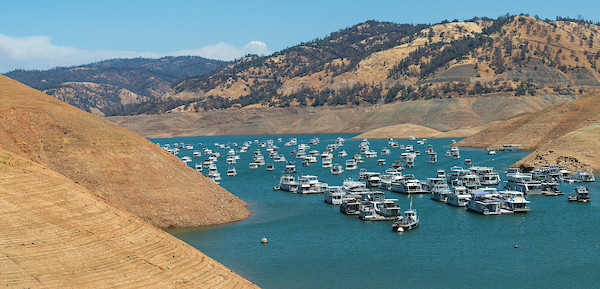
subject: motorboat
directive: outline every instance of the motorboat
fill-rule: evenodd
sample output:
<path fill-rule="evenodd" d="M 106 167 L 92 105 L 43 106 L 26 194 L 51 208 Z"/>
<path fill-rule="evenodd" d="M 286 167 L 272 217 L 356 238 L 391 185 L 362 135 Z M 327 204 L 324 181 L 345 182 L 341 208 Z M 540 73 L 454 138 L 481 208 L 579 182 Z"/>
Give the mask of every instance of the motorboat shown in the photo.
<path fill-rule="evenodd" d="M 437 180 L 432 183 L 434 184 L 428 186 L 427 190 L 431 191 L 431 197 L 429 197 L 433 200 L 442 202 L 446 202 L 448 195 L 452 193 L 447 183 L 445 178 L 430 178 L 435 180 Z M 431 179 L 426 179 L 429 180 Z M 427 180 L 426 183 L 427 185 Z"/>
<path fill-rule="evenodd" d="M 269 171 L 274 171 L 274 165 L 273 163 L 269 163 L 268 165 L 267 163 L 266 170 Z"/>
<path fill-rule="evenodd" d="M 275 187 L 275 188 L 286 191 L 292 192 L 296 193 L 299 187 L 299 183 L 295 180 L 294 176 L 285 174 L 287 175 L 280 176 L 280 180 L 279 185 Z"/>
<path fill-rule="evenodd" d="M 486 191 L 472 191 L 471 196 L 466 205 L 467 210 L 485 215 L 501 215 L 501 199 L 493 197 L 493 195 Z"/>
<path fill-rule="evenodd" d="M 367 187 L 379 187 L 381 180 L 380 175 L 381 177 L 381 173 L 377 172 L 369 172 L 365 169 L 361 169 L 359 173 L 359 175 L 358 180 L 363 182 L 365 183 Z"/>
<path fill-rule="evenodd" d="M 471 198 L 471 194 L 468 191 L 466 187 L 460 186 L 456 186 L 455 188 L 454 186 L 454 191 L 447 195 L 446 204 L 458 207 L 463 207 L 467 204 L 469 199 Z"/>
<path fill-rule="evenodd" d="M 532 174 L 528 173 L 523 173 L 518 172 L 514 173 L 506 174 L 507 178 L 505 184 L 505 189 L 511 191 L 519 191 L 525 194 L 542 194 L 542 182 L 537 180 L 532 180 Z"/>
<path fill-rule="evenodd" d="M 344 150 L 340 150 L 342 151 L 338 152 L 338 157 L 346 157 L 348 155 L 346 151 Z"/>
<path fill-rule="evenodd" d="M 353 197 L 351 198 L 346 198 L 342 199 L 342 203 L 340 205 L 340 211 L 345 214 L 350 215 L 359 215 L 361 208 L 362 202 L 358 199 Z"/>
<path fill-rule="evenodd" d="M 286 164 L 284 171 L 284 173 L 296 173 L 296 165 L 290 162 L 291 163 Z"/>
<path fill-rule="evenodd" d="M 570 196 L 567 197 L 569 202 L 570 201 L 585 202 L 589 202 L 591 201 L 591 197 L 588 188 L 584 186 L 576 186 L 574 191 L 574 195 Z"/>
<path fill-rule="evenodd" d="M 595 182 L 595 177 L 593 173 L 584 171 L 578 171 L 570 175 L 570 180 L 572 180 L 578 182 Z"/>
<path fill-rule="evenodd" d="M 530 211 L 530 209 L 527 205 L 531 201 L 526 200 L 522 192 L 512 191 L 500 191 L 499 194 L 501 200 L 502 200 L 501 204 L 501 208 L 507 210 L 511 211 L 515 213 L 524 213 Z"/>
<path fill-rule="evenodd" d="M 353 159 L 349 159 L 345 161 L 345 170 L 349 171 L 352 170 L 356 170 L 358 168 L 357 165 L 356 161 Z"/>
<path fill-rule="evenodd" d="M 249 162 L 249 169 L 257 169 L 259 166 L 259 164 L 255 162 L 251 162 L 250 164 Z"/>
<path fill-rule="evenodd" d="M 377 161 L 377 165 L 381 166 L 386 165 L 386 160 L 384 159 L 378 159 Z"/>
<path fill-rule="evenodd" d="M 494 171 L 493 167 L 488 167 L 474 166 L 469 168 L 470 171 L 475 174 L 479 176 L 481 186 L 482 185 L 486 185 L 484 186 L 493 185 L 498 185 L 500 182 L 500 178 L 499 174 Z"/>
<path fill-rule="evenodd" d="M 335 163 L 331 168 L 330 172 L 334 175 L 342 174 L 344 171 L 343 167 L 339 164 Z"/>
<path fill-rule="evenodd" d="M 227 172 L 227 176 L 235 176 L 237 175 L 237 171 L 236 171 L 235 167 L 230 167 Z"/>
<path fill-rule="evenodd" d="M 397 232 L 401 232 L 411 230 L 417 228 L 419 225 L 419 221 L 416 210 L 412 210 L 412 198 L 411 201 L 409 210 L 405 211 L 400 219 L 393 223 L 392 226 L 392 230 Z"/>
<path fill-rule="evenodd" d="M 318 181 L 318 177 L 314 175 L 302 175 L 298 180 L 299 187 L 297 193 L 304 194 L 313 194 L 324 193 L 328 186 L 327 184 L 322 182 Z"/>
<path fill-rule="evenodd" d="M 322 161 L 322 167 L 325 168 L 331 168 L 333 164 L 332 163 L 332 159 L 330 158 L 323 158 Z"/>
<path fill-rule="evenodd" d="M 391 190 L 392 184 L 394 182 L 398 182 L 402 180 L 403 176 L 401 172 L 391 168 L 389 169 L 388 169 L 380 176 L 381 180 L 379 188 L 386 190 Z"/>

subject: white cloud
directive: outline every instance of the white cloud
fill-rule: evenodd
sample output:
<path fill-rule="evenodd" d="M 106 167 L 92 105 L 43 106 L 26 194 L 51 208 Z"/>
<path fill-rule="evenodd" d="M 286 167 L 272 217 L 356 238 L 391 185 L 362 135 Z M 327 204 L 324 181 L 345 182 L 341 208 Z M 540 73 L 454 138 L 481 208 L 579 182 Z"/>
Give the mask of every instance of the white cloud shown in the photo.
<path fill-rule="evenodd" d="M 71 66 L 84 64 L 107 59 L 118 58 L 130 58 L 139 57 L 158 58 L 164 56 L 179 56 L 186 55 L 201 56 L 207 58 L 225 60 L 232 60 L 248 54 L 252 54 L 267 55 L 271 53 L 267 46 L 264 42 L 256 41 L 252 41 L 241 48 L 236 47 L 226 43 L 221 43 L 205 46 L 198 49 L 183 50 L 165 53 L 111 50 L 85 50 L 72 47 L 55 45 L 51 43 L 51 38 L 47 36 L 15 37 L 0 34 L 0 73 L 4 73 L 16 69 L 48 69 L 59 66 Z"/>

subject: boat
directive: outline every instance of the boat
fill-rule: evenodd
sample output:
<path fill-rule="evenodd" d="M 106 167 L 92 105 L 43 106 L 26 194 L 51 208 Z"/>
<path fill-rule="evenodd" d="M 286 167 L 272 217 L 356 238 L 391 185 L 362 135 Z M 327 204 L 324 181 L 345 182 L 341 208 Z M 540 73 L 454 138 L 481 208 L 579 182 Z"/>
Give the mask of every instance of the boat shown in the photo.
<path fill-rule="evenodd" d="M 500 182 L 500 178 L 499 174 L 494 171 L 493 167 L 488 167 L 474 166 L 468 169 L 475 174 L 479 176 L 480 181 L 481 185 L 489 186 L 490 185 L 498 185 Z"/>
<path fill-rule="evenodd" d="M 466 188 L 467 187 L 458 186 L 454 187 L 454 191 L 447 195 L 446 204 L 458 207 L 463 207 L 467 204 L 469 199 L 471 198 L 471 194 L 469 194 Z"/>
<path fill-rule="evenodd" d="M 347 159 L 345 163 L 345 170 L 349 171 L 352 170 L 356 170 L 358 168 L 357 165 L 356 161 L 353 159 Z"/>
<path fill-rule="evenodd" d="M 392 230 L 397 232 L 401 232 L 411 230 L 417 228 L 419 225 L 419 221 L 416 210 L 412 210 L 412 200 L 411 198 L 410 206 L 409 210 L 405 211 L 400 219 L 393 223 L 392 226 Z"/>
<path fill-rule="evenodd" d="M 511 191 L 519 191 L 529 195 L 536 194 L 542 194 L 542 185 L 541 181 L 535 180 L 532 179 L 532 174 L 528 173 L 514 172 L 516 173 L 507 173 L 507 179 L 505 183 L 505 189 Z"/>
<path fill-rule="evenodd" d="M 362 203 L 359 199 L 353 197 L 351 198 L 346 198 L 342 199 L 342 203 L 340 205 L 340 211 L 345 214 L 348 215 L 359 215 Z"/>
<path fill-rule="evenodd" d="M 578 182 L 595 182 L 595 177 L 593 173 L 584 171 L 578 171 L 570 175 L 570 180 L 572 180 Z"/>
<path fill-rule="evenodd" d="M 396 170 L 392 168 L 385 170 L 385 172 L 380 177 L 381 180 L 379 188 L 386 190 L 391 190 L 392 184 L 394 182 L 398 182 L 402 180 L 403 176 L 401 172 Z"/>
<path fill-rule="evenodd" d="M 373 158 L 377 157 L 377 152 L 372 150 L 369 150 L 365 151 L 365 157 L 368 158 Z"/>
<path fill-rule="evenodd" d="M 202 164 L 196 163 L 195 166 L 195 170 L 199 172 L 202 172 L 203 171 L 203 167 Z"/>
<path fill-rule="evenodd" d="M 403 169 L 402 162 L 399 160 L 394 160 L 392 163 L 392 167 L 396 170 L 398 171 Z"/>
<path fill-rule="evenodd" d="M 266 170 L 269 171 L 274 171 L 274 165 L 273 163 L 269 163 L 268 165 L 267 163 Z"/>
<path fill-rule="evenodd" d="M 331 168 L 330 172 L 334 175 L 342 174 L 344 171 L 343 167 L 339 164 L 335 163 Z"/>
<path fill-rule="evenodd" d="M 472 160 L 468 158 L 466 159 L 465 160 L 465 165 L 472 165 Z"/>
<path fill-rule="evenodd" d="M 255 162 L 251 162 L 250 164 L 249 162 L 249 169 L 257 169 L 259 166 L 259 164 Z"/>
<path fill-rule="evenodd" d="M 429 178 L 426 180 L 425 189 L 431 192 L 431 199 L 437 201 L 446 202 L 448 195 L 452 193 L 449 187 L 445 178 Z"/>
<path fill-rule="evenodd" d="M 340 150 L 342 151 L 338 152 L 338 157 L 346 157 L 348 155 L 346 151 L 344 150 Z"/>
<path fill-rule="evenodd" d="M 314 175 L 302 175 L 298 180 L 299 187 L 298 188 L 297 193 L 304 194 L 313 194 L 324 193 L 328 186 L 327 184 L 322 182 L 318 181 L 318 177 Z"/>
<path fill-rule="evenodd" d="M 382 166 L 382 165 L 386 165 L 386 160 L 384 159 L 378 159 L 377 161 L 377 165 Z"/>
<path fill-rule="evenodd" d="M 227 176 L 235 176 L 237 175 L 237 171 L 236 171 L 235 167 L 230 167 L 227 172 Z"/>
<path fill-rule="evenodd" d="M 501 209 L 509 210 L 515 213 L 525 213 L 531 210 L 527 205 L 531 201 L 526 200 L 522 192 L 512 191 L 500 191 L 499 193 L 501 201 Z"/>
<path fill-rule="evenodd" d="M 332 166 L 332 159 L 330 158 L 323 158 L 322 161 L 322 167 L 325 168 L 331 168 Z"/>
<path fill-rule="evenodd" d="M 439 178 L 443 178 L 445 179 L 447 177 L 445 172 L 446 171 L 442 169 L 438 169 L 436 173 L 437 173 L 437 177 Z"/>
<path fill-rule="evenodd" d="M 285 167 L 284 173 L 296 173 L 296 165 L 290 162 L 291 163 L 288 163 Z"/>
<path fill-rule="evenodd" d="M 363 182 L 365 183 L 367 187 L 379 187 L 379 186 L 381 182 L 381 178 L 380 177 L 381 173 L 377 172 L 369 172 L 365 169 L 364 168 L 360 170 L 358 180 Z"/>
<path fill-rule="evenodd" d="M 471 197 L 468 201 L 466 206 L 467 210 L 485 215 L 501 215 L 501 203 L 500 199 L 493 197 L 493 195 L 486 191 L 471 191 Z"/>
<path fill-rule="evenodd" d="M 305 167 L 310 165 L 310 162 L 308 160 L 304 160 L 302 163 L 303 164 L 301 165 Z"/>
<path fill-rule="evenodd" d="M 542 191 L 544 195 L 549 196 L 553 196 L 564 195 L 564 194 L 560 188 L 560 184 L 558 182 L 554 181 L 550 181 L 546 182 L 542 182 Z"/>
<path fill-rule="evenodd" d="M 488 155 L 496 155 L 496 150 L 492 148 L 490 149 L 488 149 L 487 152 Z"/>
<path fill-rule="evenodd" d="M 589 202 L 591 201 L 591 197 L 588 188 L 584 186 L 576 186 L 574 191 L 574 195 L 570 196 L 567 197 L 569 202 L 570 201 L 585 202 Z"/>
<path fill-rule="evenodd" d="M 406 194 L 416 194 L 429 193 L 428 191 L 424 190 L 420 181 L 415 178 L 411 173 L 404 175 L 402 180 L 398 181 L 392 182 L 391 187 L 391 191 Z"/>
<path fill-rule="evenodd" d="M 324 202 L 327 203 L 335 205 L 340 205 L 342 202 L 343 197 L 346 195 L 346 192 L 342 187 L 338 186 L 332 186 L 327 188 L 328 189 L 324 191 Z"/>
<path fill-rule="evenodd" d="M 299 185 L 299 184 L 292 175 L 285 175 L 281 176 L 279 184 L 276 188 L 282 190 L 292 192 L 297 192 Z"/>
<path fill-rule="evenodd" d="M 450 151 L 451 157 L 454 159 L 458 159 L 462 158 L 460 156 L 460 152 L 458 147 L 452 147 Z"/>
<path fill-rule="evenodd" d="M 390 155 L 391 153 L 390 149 L 386 147 L 384 147 L 381 152 L 381 155 Z"/>

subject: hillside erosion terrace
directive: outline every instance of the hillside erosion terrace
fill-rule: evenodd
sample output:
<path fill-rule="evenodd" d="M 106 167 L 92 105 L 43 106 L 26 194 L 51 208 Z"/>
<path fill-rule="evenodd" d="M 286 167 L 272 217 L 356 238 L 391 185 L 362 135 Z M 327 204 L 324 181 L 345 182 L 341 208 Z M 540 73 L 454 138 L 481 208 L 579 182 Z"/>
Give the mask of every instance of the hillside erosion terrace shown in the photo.
<path fill-rule="evenodd" d="M 82 111 L 61 101 L 8 78 L 0 75 L 0 146 L 13 153 L 29 159 L 65 176 L 114 204 L 161 228 L 188 227 L 226 223 L 246 218 L 251 213 L 245 208 L 246 203 L 212 182 L 186 165 L 177 158 L 146 139 L 130 131 L 96 116 Z"/>
<path fill-rule="evenodd" d="M 114 206 L 83 187 L 55 172 L 0 148 L 0 232 L 0 283 L 9 288 L 259 288 L 194 248 L 126 211 Z"/>

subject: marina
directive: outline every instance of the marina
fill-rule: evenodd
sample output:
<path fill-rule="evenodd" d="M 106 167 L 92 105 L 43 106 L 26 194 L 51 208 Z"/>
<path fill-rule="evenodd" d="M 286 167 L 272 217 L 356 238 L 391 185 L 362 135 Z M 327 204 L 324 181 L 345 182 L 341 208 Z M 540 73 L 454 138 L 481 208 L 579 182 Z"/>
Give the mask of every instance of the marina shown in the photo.
<path fill-rule="evenodd" d="M 413 150 L 426 150 L 414 141 L 398 139 L 398 147 L 390 146 L 387 140 L 368 140 L 370 149 L 379 151 L 386 146 L 391 150 L 391 155 L 380 155 L 376 158 L 363 158 L 357 170 L 346 170 L 337 176 L 330 173 L 331 168 L 323 168 L 319 165 L 297 168 L 297 173 L 289 176 L 313 175 L 330 186 L 323 194 L 293 194 L 272 190 L 273 186 L 278 186 L 286 163 L 274 162 L 274 171 L 251 170 L 246 167 L 237 168 L 237 176 L 222 179 L 221 185 L 248 203 L 253 215 L 240 222 L 203 228 L 168 231 L 179 238 L 191 244 L 264 288 L 351 288 L 372 286 L 369 280 L 343 280 L 333 283 L 325 277 L 342 270 L 348 274 L 362 274 L 362 269 L 352 264 L 358 263 L 376 269 L 372 275 L 382 281 L 377 284 L 384 287 L 404 286 L 445 288 L 450 287 L 470 287 L 480 281 L 476 275 L 488 274 L 484 267 L 493 267 L 517 278 L 520 282 L 514 283 L 499 276 L 490 278 L 492 289 L 507 286 L 546 287 L 569 287 L 569 282 L 555 278 L 555 270 L 560 266 L 561 272 L 583 277 L 592 275 L 600 249 L 595 242 L 600 236 L 595 230 L 599 223 L 598 203 L 591 202 L 582 206 L 566 200 L 566 196 L 558 197 L 539 195 L 527 196 L 528 214 L 508 214 L 508 207 L 501 207 L 501 215 L 484 215 L 467 212 L 465 207 L 454 207 L 451 203 L 452 196 L 461 189 L 451 186 L 446 203 L 431 200 L 428 193 L 407 195 L 375 187 L 365 188 L 363 182 L 357 182 L 361 170 L 380 173 L 380 185 L 384 186 L 393 163 L 401 157 L 400 146 L 412 145 Z M 393 177 L 410 175 L 426 184 L 426 179 L 444 175 L 440 170 L 450 173 L 453 166 L 464 166 L 464 158 L 470 158 L 474 166 L 493 167 L 503 180 L 497 186 L 500 201 L 504 189 L 505 169 L 528 153 L 523 151 L 501 152 L 489 156 L 485 150 L 460 148 L 462 159 L 440 158 L 436 164 L 429 163 L 428 154 L 416 157 L 412 168 L 401 167 L 402 173 Z M 393 220 L 373 222 L 359 220 L 360 207 L 363 202 L 360 198 L 347 198 L 346 205 L 339 205 L 350 190 L 368 190 L 381 191 L 387 199 L 396 199 L 400 213 L 409 210 L 411 195 L 414 208 L 418 209 L 419 229 L 390 233 Z M 310 145 L 310 150 L 322 151 L 340 136 L 346 139 L 343 148 L 349 157 L 338 157 L 338 150 L 332 151 L 335 163 L 344 163 L 359 151 L 360 140 L 350 139 L 352 135 L 319 135 L 320 145 Z M 230 136 L 168 139 L 155 140 L 161 143 L 183 142 L 213 144 L 259 139 L 259 145 L 274 136 Z M 564 223 L 556 223 L 555 212 L 574 217 L 585 211 L 591 221 L 574 226 Z M 297 144 L 308 144 L 313 135 L 283 135 L 278 153 L 288 155 L 297 145 L 286 147 L 281 144 L 292 137 L 297 139 Z M 426 143 L 431 144 L 436 151 L 450 150 L 451 139 L 429 139 Z M 487 250 L 491 245 L 499 250 L 494 258 L 472 255 L 473 250 Z M 441 257 L 447 268 L 432 278 L 426 269 L 439 262 Z M 452 268 L 468 268 L 474 262 L 481 264 L 459 280 L 453 278 L 460 271 Z M 568 195 L 572 194 L 577 183 L 557 182 L 557 187 Z M 565 229 L 567 235 L 551 242 L 544 237 L 554 233 L 557 226 Z M 246 154 L 240 154 L 241 163 L 249 163 L 258 144 L 253 142 Z M 369 256 L 347 255 L 348 250 L 369 250 Z M 597 257 L 586 266 L 581 268 L 579 260 L 591 260 L 589 254 L 577 253 L 586 251 Z M 599 188 L 596 182 L 585 183 L 593 196 Z M 292 273 L 281 264 L 282 259 L 296 264 Z M 532 277 L 525 268 L 536 267 L 541 272 Z M 263 235 L 269 238 L 268 246 L 258 246 Z M 218 158 L 215 163 L 226 168 L 225 158 Z M 448 253 L 441 255 L 430 252 L 435 247 Z M 189 165 L 203 162 L 202 158 L 193 157 Z M 474 240 L 469 249 L 454 250 Z M 378 166 L 378 159 L 385 158 L 388 166 Z M 585 248 L 573 243 L 573 239 L 586 243 Z M 594 286 L 592 281 L 584 279 L 583 284 Z M 516 264 L 508 261 L 515 258 L 523 260 Z M 380 251 L 371 251 L 373 247 L 387 248 Z M 343 207 L 348 208 L 348 215 L 341 213 Z M 380 265 L 383 260 L 394 267 Z M 223 152 L 228 150 L 216 149 L 210 145 L 210 149 Z M 187 150 L 180 150 L 180 155 L 188 154 Z M 493 259 L 506 261 L 499 265 Z M 371 206 L 381 206 L 376 200 Z M 471 196 L 464 187 L 464 195 Z M 424 269 L 405 273 L 415 268 Z M 345 182 L 347 189 L 340 190 Z M 203 153 L 203 159 L 211 156 Z M 333 204 L 327 202 L 328 196 Z M 513 247 L 518 243 L 519 249 Z"/>

